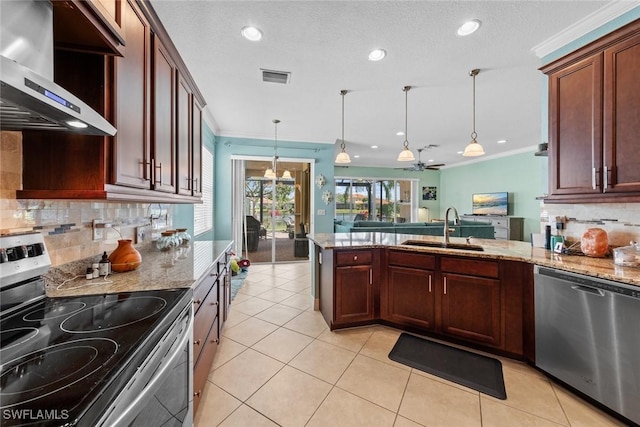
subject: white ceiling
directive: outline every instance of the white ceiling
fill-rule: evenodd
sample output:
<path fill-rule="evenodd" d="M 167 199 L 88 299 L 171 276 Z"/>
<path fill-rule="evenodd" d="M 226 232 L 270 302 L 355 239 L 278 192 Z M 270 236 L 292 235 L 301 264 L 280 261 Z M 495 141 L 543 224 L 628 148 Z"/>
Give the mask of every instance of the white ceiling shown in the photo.
<path fill-rule="evenodd" d="M 536 69 L 542 64 L 531 49 L 609 3 L 601 1 L 187 1 L 152 0 L 152 4 L 183 58 L 205 98 L 214 120 L 216 135 L 274 139 L 273 119 L 279 119 L 278 140 L 334 143 L 341 136 L 341 89 L 350 90 L 345 99 L 345 138 L 353 166 L 408 166 L 395 160 L 405 139 L 395 133 L 404 129 L 405 112 L 404 85 L 413 86 L 408 95 L 408 141 L 417 158 L 416 149 L 433 143 L 440 147 L 422 152 L 422 160 L 450 165 L 470 160 L 456 153 L 469 142 L 472 129 L 472 79 L 468 72 L 475 67 L 482 71 L 476 78 L 476 132 L 488 156 L 535 146 L 547 138 L 541 135 L 541 107 L 543 75 Z M 260 68 L 292 72 L 289 85 L 262 82 Z M 455 31 L 464 21 L 476 18 L 483 23 L 475 35 L 459 37 Z M 261 42 L 249 42 L 240 35 L 241 27 L 255 24 L 265 34 Z M 389 53 L 382 62 L 369 62 L 366 55 L 373 48 L 383 48 Z M 496 144 L 501 139 L 509 140 L 506 144 Z"/>

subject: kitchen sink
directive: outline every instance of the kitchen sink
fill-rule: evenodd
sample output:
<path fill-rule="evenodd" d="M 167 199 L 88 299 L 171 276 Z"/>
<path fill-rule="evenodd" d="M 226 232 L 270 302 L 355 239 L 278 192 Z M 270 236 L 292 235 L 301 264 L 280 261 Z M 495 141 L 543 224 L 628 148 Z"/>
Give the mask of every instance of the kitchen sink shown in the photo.
<path fill-rule="evenodd" d="M 440 248 L 461 250 L 484 251 L 483 247 L 478 245 L 464 244 L 452 243 L 446 244 L 439 242 L 434 242 L 415 240 L 408 240 L 404 242 L 403 241 L 402 245 Z"/>

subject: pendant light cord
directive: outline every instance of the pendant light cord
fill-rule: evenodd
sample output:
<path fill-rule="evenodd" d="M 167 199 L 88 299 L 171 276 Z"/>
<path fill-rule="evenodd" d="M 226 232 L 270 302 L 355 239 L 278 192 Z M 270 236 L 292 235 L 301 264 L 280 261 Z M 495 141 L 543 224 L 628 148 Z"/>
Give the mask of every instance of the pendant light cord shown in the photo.
<path fill-rule="evenodd" d="M 405 93 L 405 139 L 403 144 L 405 149 L 407 150 L 409 145 L 408 140 L 407 129 L 408 131 L 408 92 L 411 88 L 411 86 L 406 86 L 402 89 Z"/>
<path fill-rule="evenodd" d="M 472 104 L 473 110 L 472 109 L 473 126 L 473 130 L 471 134 L 471 138 L 473 142 L 476 142 L 477 135 L 476 130 L 476 92 L 475 79 L 480 70 L 479 69 L 475 69 L 470 72 L 470 74 L 473 79 L 473 95 L 472 99 L 473 105 Z"/>
<path fill-rule="evenodd" d="M 274 150 L 273 169 L 274 173 L 277 173 L 276 168 L 277 170 L 277 161 L 278 157 L 277 152 L 277 141 L 278 143 L 277 134 L 277 127 L 279 122 L 280 124 L 280 120 L 274 118 L 273 122 L 275 126 L 275 135 Z"/>
<path fill-rule="evenodd" d="M 347 92 L 346 90 L 342 90 L 341 92 L 342 98 L 342 129 L 341 148 L 341 152 L 345 152 L 344 132 L 344 98 Z"/>

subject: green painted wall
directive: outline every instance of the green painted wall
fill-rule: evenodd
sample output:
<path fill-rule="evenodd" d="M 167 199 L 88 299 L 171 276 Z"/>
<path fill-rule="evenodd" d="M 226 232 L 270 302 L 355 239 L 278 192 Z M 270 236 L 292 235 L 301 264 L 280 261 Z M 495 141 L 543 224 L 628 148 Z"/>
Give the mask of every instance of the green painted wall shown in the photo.
<path fill-rule="evenodd" d="M 425 207 L 429 209 L 430 217 L 438 217 L 440 209 L 440 198 L 439 194 L 440 190 L 440 171 L 430 170 L 419 172 L 406 171 L 398 169 L 375 167 L 359 167 L 349 166 L 347 167 L 334 167 L 334 173 L 336 177 L 371 178 L 419 179 L 419 194 L 421 194 L 422 187 L 427 186 L 434 186 L 438 188 L 438 195 L 436 200 L 430 201 L 424 201 L 419 195 L 419 207 Z"/>
<path fill-rule="evenodd" d="M 540 228 L 540 201 L 535 198 L 541 195 L 541 182 L 546 179 L 547 157 L 535 157 L 533 151 L 513 155 L 440 170 L 440 187 L 438 192 L 440 200 L 440 218 L 444 217 L 446 209 L 451 206 L 455 207 L 460 215 L 472 213 L 472 194 L 483 192 L 493 192 L 506 191 L 510 193 L 510 215 L 524 218 L 524 233 L 526 241 L 530 241 L 530 233 L 538 233 Z"/>
<path fill-rule="evenodd" d="M 216 231 L 215 238 L 224 240 L 232 238 L 231 197 L 231 156 L 236 155 L 272 157 L 274 153 L 274 141 L 268 140 L 227 137 L 221 137 L 215 136 L 215 178 L 216 184 L 214 202 L 215 209 L 214 222 Z M 322 174 L 326 179 L 327 183 L 320 192 L 315 186 L 314 210 L 322 209 L 326 211 L 325 215 L 314 215 L 313 220 L 316 233 L 326 233 L 333 232 L 333 218 L 335 210 L 335 205 L 332 201 L 328 206 L 321 199 L 322 191 L 328 190 L 335 194 L 333 177 L 334 173 L 334 148 L 332 144 L 309 143 L 285 141 L 278 141 L 278 154 L 280 158 L 303 159 L 315 159 L 315 175 Z"/>

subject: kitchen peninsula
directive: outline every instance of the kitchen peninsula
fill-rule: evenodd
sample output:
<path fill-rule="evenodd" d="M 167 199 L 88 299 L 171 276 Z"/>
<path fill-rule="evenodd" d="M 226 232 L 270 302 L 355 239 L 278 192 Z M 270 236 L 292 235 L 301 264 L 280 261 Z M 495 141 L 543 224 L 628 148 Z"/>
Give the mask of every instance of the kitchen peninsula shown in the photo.
<path fill-rule="evenodd" d="M 437 244 L 442 242 L 442 237 L 376 233 L 360 233 L 317 234 L 309 236 L 315 245 L 315 287 L 319 295 L 320 309 L 331 329 L 381 323 L 481 348 L 488 351 L 531 361 L 535 358 L 534 347 L 533 264 L 640 286 L 640 269 L 614 266 L 612 259 L 555 254 L 524 242 L 471 239 L 472 246 L 480 246 L 482 251 L 422 246 L 418 244 Z M 451 238 L 451 243 L 463 246 L 468 242 L 461 238 Z M 413 245 L 403 244 L 413 240 Z"/>

